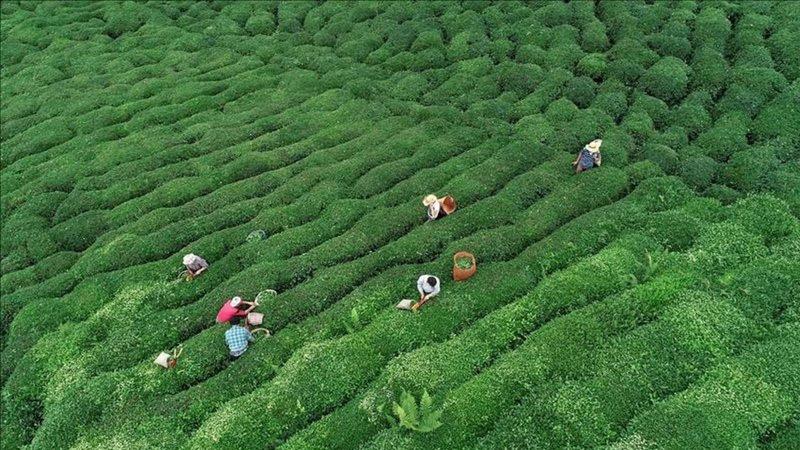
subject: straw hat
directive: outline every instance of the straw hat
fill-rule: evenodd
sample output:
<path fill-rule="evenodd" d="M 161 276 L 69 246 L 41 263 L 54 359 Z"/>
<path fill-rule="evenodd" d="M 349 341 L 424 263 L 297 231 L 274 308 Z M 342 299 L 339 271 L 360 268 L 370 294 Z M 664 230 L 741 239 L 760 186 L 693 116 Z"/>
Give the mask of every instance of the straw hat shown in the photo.
<path fill-rule="evenodd" d="M 237 296 L 236 296 L 231 299 L 230 304 L 234 308 L 239 306 L 240 305 L 242 301 L 241 297 Z"/>
<path fill-rule="evenodd" d="M 592 141 L 586 146 L 590 152 L 595 153 L 600 151 L 600 148 L 602 144 L 602 140 L 600 139 L 596 139 Z"/>
<path fill-rule="evenodd" d="M 194 262 L 194 261 L 197 257 L 197 255 L 196 255 L 192 253 L 185 255 L 183 258 L 183 263 L 184 265 L 188 265 Z"/>
<path fill-rule="evenodd" d="M 430 194 L 423 198 L 423 205 L 427 207 L 438 201 L 438 199 L 435 194 Z"/>

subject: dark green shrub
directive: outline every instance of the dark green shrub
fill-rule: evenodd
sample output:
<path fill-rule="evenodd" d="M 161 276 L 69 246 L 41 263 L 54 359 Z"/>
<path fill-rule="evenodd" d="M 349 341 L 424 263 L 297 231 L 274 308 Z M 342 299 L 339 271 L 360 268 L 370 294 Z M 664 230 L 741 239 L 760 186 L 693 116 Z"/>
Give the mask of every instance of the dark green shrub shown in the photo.
<path fill-rule="evenodd" d="M 640 65 L 633 61 L 624 59 L 618 59 L 610 62 L 607 66 L 606 71 L 606 75 L 611 78 L 618 80 L 626 84 L 633 84 L 645 73 L 645 69 Z"/>
<path fill-rule="evenodd" d="M 692 88 L 697 89 L 697 88 L 704 89 L 714 95 L 726 87 L 726 83 L 729 78 L 729 63 L 721 53 L 707 46 L 703 46 L 696 51 L 692 60 L 691 69 L 690 81 Z"/>
<path fill-rule="evenodd" d="M 664 176 L 664 174 L 660 167 L 651 161 L 647 160 L 643 160 L 626 166 L 625 171 L 631 181 L 632 185 L 637 186 L 644 180 L 651 178 Z"/>
<path fill-rule="evenodd" d="M 612 48 L 607 53 L 610 59 L 615 62 L 624 61 L 629 61 L 630 63 L 643 68 L 648 68 L 659 61 L 659 55 L 645 46 L 644 42 L 631 38 L 624 38 L 616 42 Z"/>
<path fill-rule="evenodd" d="M 770 175 L 778 169 L 780 162 L 776 156 L 776 149 L 769 147 L 759 147 L 743 150 L 735 153 L 723 170 L 722 177 L 729 186 L 745 192 L 757 191 L 766 188 L 768 185 Z"/>
<path fill-rule="evenodd" d="M 549 37 L 548 48 L 552 49 L 556 47 L 577 45 L 579 40 L 580 30 L 571 25 L 565 24 L 552 27 L 549 31 Z"/>
<path fill-rule="evenodd" d="M 798 40 L 798 35 L 800 35 L 796 30 L 792 31 L 788 28 L 783 28 L 771 35 L 767 41 L 771 54 L 775 61 L 777 69 L 789 80 L 797 80 L 800 75 L 800 44 Z"/>
<path fill-rule="evenodd" d="M 630 112 L 644 112 L 647 116 L 651 118 L 655 127 L 660 128 L 664 126 L 669 117 L 669 107 L 661 100 L 657 98 L 637 92 L 634 95 L 633 103 L 630 108 Z"/>
<path fill-rule="evenodd" d="M 584 25 L 581 30 L 581 47 L 586 51 L 592 53 L 597 53 L 605 51 L 609 45 L 609 40 L 606 34 L 606 28 L 604 24 L 597 20 L 596 20 Z"/>
<path fill-rule="evenodd" d="M 614 119 L 616 121 L 627 112 L 627 99 L 624 93 L 614 92 L 609 92 L 607 93 L 599 93 L 593 100 L 592 107 L 604 112 Z"/>
<path fill-rule="evenodd" d="M 716 181 L 717 176 L 719 169 L 719 164 L 713 159 L 707 156 L 701 155 L 684 158 L 680 163 L 680 176 L 688 185 L 698 190 L 703 190 L 707 188 Z"/>
<path fill-rule="evenodd" d="M 133 2 L 120 3 L 117 7 L 107 10 L 104 14 L 105 23 L 104 32 L 114 39 L 127 32 L 133 32 L 140 28 L 145 22 L 146 11 Z"/>
<path fill-rule="evenodd" d="M 768 68 L 773 68 L 774 65 L 769 51 L 765 47 L 752 45 L 747 45 L 738 52 L 734 64 L 737 66 L 748 66 Z"/>
<path fill-rule="evenodd" d="M 720 273 L 724 271 L 764 256 L 767 252 L 763 237 L 757 234 L 758 230 L 750 230 L 739 224 L 724 222 L 710 225 L 701 232 L 697 239 L 697 244 L 691 253 L 697 259 L 699 268 L 707 273 Z"/>
<path fill-rule="evenodd" d="M 554 26 L 569 24 L 572 19 L 572 12 L 569 5 L 561 2 L 554 2 L 550 3 L 546 3 L 543 7 L 537 9 L 532 16 L 544 25 L 548 27 L 556 27 Z"/>
<path fill-rule="evenodd" d="M 652 120 L 645 112 L 638 111 L 636 112 L 631 112 L 625 116 L 621 125 L 622 130 L 630 135 L 638 144 L 642 144 L 652 138 L 655 133 L 654 128 L 654 124 Z"/>
<path fill-rule="evenodd" d="M 648 36 L 647 41 L 648 45 L 662 56 L 672 56 L 687 61 L 691 55 L 692 51 L 692 45 L 686 37 L 676 36 L 668 34 L 662 32 Z"/>
<path fill-rule="evenodd" d="M 580 108 L 586 108 L 591 104 L 594 98 L 597 87 L 596 83 L 589 77 L 582 76 L 571 79 L 564 88 L 564 96 Z"/>
<path fill-rule="evenodd" d="M 726 43 L 731 31 L 731 24 L 723 11 L 713 7 L 708 7 L 701 10 L 695 19 L 694 28 L 692 38 L 694 45 L 698 47 L 704 45 L 712 48 L 719 52 L 724 52 Z"/>
<path fill-rule="evenodd" d="M 503 91 L 512 91 L 521 98 L 530 94 L 544 77 L 544 73 L 540 67 L 530 64 L 519 64 L 511 61 L 507 61 L 498 65 L 496 70 L 499 88 Z"/>
<path fill-rule="evenodd" d="M 800 95 L 800 83 L 796 82 L 783 93 L 779 95 L 771 102 L 761 109 L 758 115 L 751 125 L 751 130 L 757 141 L 764 142 L 772 138 L 780 137 L 787 140 L 787 146 L 797 147 L 800 143 Z"/>
<path fill-rule="evenodd" d="M 491 46 L 491 41 L 482 33 L 464 31 L 454 36 L 447 48 L 447 58 L 452 62 L 476 57 L 488 54 Z"/>
<path fill-rule="evenodd" d="M 252 35 L 270 35 L 276 30 L 275 22 L 275 18 L 270 12 L 261 12 L 251 16 L 246 21 L 244 27 L 246 31 Z"/>
<path fill-rule="evenodd" d="M 596 80 L 602 79 L 605 74 L 608 64 L 604 54 L 600 53 L 593 53 L 585 56 L 579 61 L 576 67 L 576 70 L 578 74 L 584 75 Z"/>
<path fill-rule="evenodd" d="M 438 30 L 427 30 L 419 34 L 411 46 L 410 51 L 416 53 L 429 48 L 443 48 L 443 42 L 441 34 Z"/>
<path fill-rule="evenodd" d="M 725 115 L 718 119 L 712 128 L 700 134 L 696 142 L 699 147 L 703 148 L 707 155 L 719 161 L 726 159 L 738 152 L 747 147 L 747 137 L 749 120 L 742 112 L 736 112 Z"/>
<path fill-rule="evenodd" d="M 518 47 L 514 58 L 520 63 L 538 65 L 546 64 L 546 58 L 547 52 L 538 46 L 527 44 Z"/>
<path fill-rule="evenodd" d="M 670 148 L 663 145 L 655 144 L 650 145 L 646 145 L 644 149 L 644 157 L 658 165 L 666 174 L 673 174 L 677 171 L 679 163 L 678 156 L 676 152 Z"/>
<path fill-rule="evenodd" d="M 742 225 L 746 229 L 763 236 L 769 244 L 789 235 L 797 230 L 798 222 L 792 215 L 786 203 L 768 194 L 759 194 L 746 197 L 737 201 L 730 209 L 730 217 L 732 222 Z"/>
<path fill-rule="evenodd" d="M 551 124 L 555 125 L 572 120 L 578 112 L 578 107 L 566 98 L 561 98 L 549 104 L 544 114 L 546 118 Z"/>
<path fill-rule="evenodd" d="M 790 411 L 797 407 L 797 385 L 794 381 L 793 373 L 800 369 L 800 363 L 794 349 L 800 342 L 797 326 L 788 325 L 782 327 L 767 340 L 756 345 L 739 356 L 727 359 L 711 370 L 695 385 L 687 390 L 656 404 L 635 418 L 629 426 L 630 436 L 613 448 L 637 448 L 643 441 L 667 448 L 696 448 L 700 446 L 710 446 L 716 448 L 733 448 L 751 445 L 768 431 L 786 422 L 791 415 Z"/>
<path fill-rule="evenodd" d="M 711 126 L 712 122 L 711 116 L 702 105 L 697 102 L 685 102 L 671 112 L 671 124 L 677 126 L 683 127 L 687 131 L 690 138 L 694 138 Z"/>
<path fill-rule="evenodd" d="M 689 138 L 685 129 L 680 126 L 671 126 L 654 138 L 653 142 L 673 148 L 680 154 L 684 146 L 688 146 Z"/>
<path fill-rule="evenodd" d="M 743 195 L 739 191 L 727 186 L 719 184 L 713 184 L 707 188 L 703 195 L 711 197 L 719 201 L 723 204 L 728 205 L 733 203 Z"/>
<path fill-rule="evenodd" d="M 674 57 L 664 57 L 644 73 L 640 80 L 639 85 L 651 95 L 661 99 L 670 104 L 674 104 L 684 96 L 688 83 L 688 74 L 690 70 L 684 62 Z"/>
<path fill-rule="evenodd" d="M 722 114 L 733 112 L 743 112 L 752 118 L 756 115 L 764 104 L 786 88 L 788 84 L 785 78 L 779 73 L 771 69 L 745 66 L 735 68 L 731 81 L 732 85 L 728 88 L 718 104 L 717 109 Z"/>
<path fill-rule="evenodd" d="M 411 60 L 411 64 L 409 68 L 416 71 L 425 71 L 423 70 L 438 68 L 446 66 L 446 58 L 443 52 L 436 48 L 430 48 L 417 53 Z"/>
<path fill-rule="evenodd" d="M 572 70 L 583 57 L 585 54 L 577 44 L 567 44 L 549 48 L 546 53 L 543 66 L 549 69 L 561 68 L 568 70 Z"/>

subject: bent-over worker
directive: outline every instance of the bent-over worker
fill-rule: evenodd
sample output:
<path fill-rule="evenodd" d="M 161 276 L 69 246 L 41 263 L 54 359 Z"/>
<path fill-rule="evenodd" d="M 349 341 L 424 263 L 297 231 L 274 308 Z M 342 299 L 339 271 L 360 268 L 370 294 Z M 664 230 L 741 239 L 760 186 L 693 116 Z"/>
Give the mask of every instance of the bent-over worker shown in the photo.
<path fill-rule="evenodd" d="M 599 167 L 602 162 L 602 157 L 600 151 L 600 147 L 602 144 L 602 139 L 595 139 L 586 145 L 579 153 L 575 161 L 572 163 L 575 168 L 576 174 L 588 170 L 594 167 L 595 165 Z"/>
<path fill-rule="evenodd" d="M 422 204 L 427 208 L 427 217 L 429 221 L 431 221 L 439 219 L 449 215 L 455 210 L 455 200 L 450 196 L 439 198 L 434 194 L 430 194 L 424 197 Z"/>
<path fill-rule="evenodd" d="M 231 299 L 227 300 L 222 306 L 219 311 L 216 318 L 216 323 L 221 323 L 228 322 L 234 318 L 245 318 L 257 305 L 253 302 L 245 302 L 238 296 L 236 296 Z"/>
<path fill-rule="evenodd" d="M 441 283 L 438 277 L 431 275 L 421 275 L 417 282 L 417 287 L 420 294 L 420 300 L 412 308 L 412 310 L 416 311 L 429 300 L 437 295 L 440 291 L 441 287 Z"/>
<path fill-rule="evenodd" d="M 183 263 L 188 273 L 187 279 L 190 280 L 199 275 L 206 270 L 209 266 L 206 260 L 199 256 L 192 253 L 183 256 Z"/>
<path fill-rule="evenodd" d="M 225 333 L 225 340 L 229 349 L 230 359 L 234 360 L 243 354 L 247 349 L 250 342 L 254 342 L 254 338 L 250 330 L 245 327 L 240 325 L 242 319 L 239 317 L 234 317 L 229 320 L 231 326 Z"/>

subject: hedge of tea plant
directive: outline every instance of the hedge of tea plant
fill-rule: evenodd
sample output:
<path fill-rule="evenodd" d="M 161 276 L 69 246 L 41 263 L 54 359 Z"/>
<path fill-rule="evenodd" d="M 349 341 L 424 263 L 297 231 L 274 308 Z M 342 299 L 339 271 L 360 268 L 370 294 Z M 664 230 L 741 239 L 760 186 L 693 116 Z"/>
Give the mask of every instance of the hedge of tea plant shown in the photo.
<path fill-rule="evenodd" d="M 792 448 L 798 443 L 797 290 L 800 285 L 800 171 L 796 150 L 800 142 L 800 9 L 786 1 L 363 1 L 8 1 L 0 3 L 0 226 L 1 448 L 547 448 L 584 447 L 639 448 L 736 447 Z M 242 358 L 229 362 L 215 311 L 225 299 L 237 294 L 249 299 L 268 288 L 279 293 L 260 307 L 273 337 L 259 339 Z M 393 404 L 429 393 L 440 426 L 414 430 L 397 425 Z M 442 293 L 416 315 L 394 309 L 398 300 L 416 295 L 414 280 L 424 272 L 443 279 Z M 431 192 L 454 195 L 460 209 L 450 217 L 426 224 L 420 198 Z M 570 165 L 583 144 L 602 137 L 603 167 L 575 176 Z M 463 249 L 477 255 L 478 273 L 466 283 L 451 282 L 452 254 Z M 191 251 L 209 260 L 211 269 L 192 282 L 180 281 L 181 257 Z M 176 368 L 165 371 L 151 362 L 159 352 L 180 346 L 185 350 Z"/>

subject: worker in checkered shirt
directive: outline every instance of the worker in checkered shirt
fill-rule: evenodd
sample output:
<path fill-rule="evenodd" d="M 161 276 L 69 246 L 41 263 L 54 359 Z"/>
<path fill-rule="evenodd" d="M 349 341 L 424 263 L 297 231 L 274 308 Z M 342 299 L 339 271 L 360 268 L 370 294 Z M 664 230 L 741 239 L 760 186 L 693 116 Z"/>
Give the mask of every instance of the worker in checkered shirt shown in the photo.
<path fill-rule="evenodd" d="M 229 320 L 231 326 L 225 333 L 225 340 L 230 352 L 230 358 L 233 360 L 242 355 L 247 349 L 250 342 L 254 342 L 254 338 L 251 332 L 245 327 L 240 325 L 241 321 L 241 317 L 234 317 Z"/>

